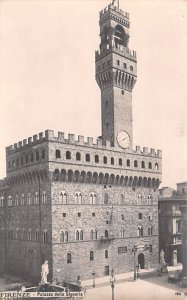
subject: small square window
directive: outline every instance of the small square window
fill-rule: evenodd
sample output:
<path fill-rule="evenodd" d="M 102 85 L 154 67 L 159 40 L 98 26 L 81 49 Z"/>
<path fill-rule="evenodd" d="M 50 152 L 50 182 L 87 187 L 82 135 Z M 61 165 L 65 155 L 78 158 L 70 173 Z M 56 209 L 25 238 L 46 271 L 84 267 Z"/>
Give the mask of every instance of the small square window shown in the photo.
<path fill-rule="evenodd" d="M 130 66 L 130 70 L 133 71 L 133 66 Z"/>
<path fill-rule="evenodd" d="M 123 91 L 122 89 L 121 94 L 124 95 L 124 90 Z"/>
<path fill-rule="evenodd" d="M 66 213 L 63 213 L 63 217 L 66 217 Z"/>
<path fill-rule="evenodd" d="M 123 63 L 123 67 L 126 68 L 127 68 L 127 64 L 125 63 Z"/>
<path fill-rule="evenodd" d="M 104 69 L 106 66 L 105 62 L 104 64 L 103 62 L 102 68 Z"/>
<path fill-rule="evenodd" d="M 106 224 L 109 224 L 109 222 L 110 221 L 106 220 Z"/>
<path fill-rule="evenodd" d="M 81 213 L 78 213 L 78 217 L 81 217 Z"/>
<path fill-rule="evenodd" d="M 95 217 L 95 213 L 92 213 L 92 216 Z"/>
<path fill-rule="evenodd" d="M 116 61 L 118 66 L 120 65 L 120 61 L 118 60 Z"/>

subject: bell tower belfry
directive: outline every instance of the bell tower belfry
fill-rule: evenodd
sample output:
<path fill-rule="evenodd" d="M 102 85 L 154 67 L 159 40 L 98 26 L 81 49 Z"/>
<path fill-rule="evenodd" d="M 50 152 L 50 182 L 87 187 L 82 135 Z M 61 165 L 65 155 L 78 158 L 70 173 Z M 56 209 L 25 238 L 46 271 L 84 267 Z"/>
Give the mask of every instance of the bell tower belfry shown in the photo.
<path fill-rule="evenodd" d="M 129 14 L 122 11 L 119 7 L 119 2 L 114 1 L 110 4 L 104 10 L 100 12 L 100 18 L 99 22 L 100 26 L 100 50 L 96 52 L 95 56 L 96 72 L 96 80 L 101 90 L 101 104 L 102 126 L 102 138 L 104 142 L 107 140 L 111 142 L 116 148 L 125 149 L 132 149 L 133 140 L 132 103 L 132 90 L 135 84 L 137 76 L 137 68 L 136 51 L 130 51 L 128 47 L 129 39 L 129 29 L 130 25 L 129 20 Z"/>

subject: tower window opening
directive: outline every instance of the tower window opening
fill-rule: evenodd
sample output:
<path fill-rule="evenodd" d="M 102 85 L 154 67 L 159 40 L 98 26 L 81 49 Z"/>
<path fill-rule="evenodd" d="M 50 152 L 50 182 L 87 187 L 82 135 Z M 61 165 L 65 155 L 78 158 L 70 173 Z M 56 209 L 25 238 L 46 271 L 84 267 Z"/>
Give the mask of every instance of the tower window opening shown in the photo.
<path fill-rule="evenodd" d="M 76 160 L 79 161 L 81 160 L 81 155 L 78 151 L 76 154 Z"/>
<path fill-rule="evenodd" d="M 130 70 L 133 71 L 133 66 L 130 66 Z"/>
<path fill-rule="evenodd" d="M 138 163 L 136 159 L 134 162 L 134 167 L 138 167 Z"/>
<path fill-rule="evenodd" d="M 131 160 L 127 159 L 127 166 L 130 167 L 130 161 Z"/>
<path fill-rule="evenodd" d="M 70 151 L 67 151 L 66 154 L 66 159 L 71 159 L 71 155 Z"/>
<path fill-rule="evenodd" d="M 107 157 L 105 155 L 103 158 L 103 163 L 106 164 L 107 164 Z"/>
<path fill-rule="evenodd" d="M 86 154 L 86 161 L 89 162 L 90 162 L 90 154 Z"/>
<path fill-rule="evenodd" d="M 93 261 L 94 259 L 94 251 L 90 251 L 90 261 Z"/>
<path fill-rule="evenodd" d="M 149 162 L 149 169 L 152 169 L 152 164 L 153 163 Z"/>
<path fill-rule="evenodd" d="M 123 63 L 123 67 L 126 68 L 127 68 L 127 64 L 125 63 Z"/>
<path fill-rule="evenodd" d="M 125 94 L 123 89 L 122 91 L 121 89 L 121 94 L 124 95 Z"/>
<path fill-rule="evenodd" d="M 97 155 L 95 155 L 95 163 L 99 163 L 99 156 Z"/>
<path fill-rule="evenodd" d="M 104 69 L 106 67 L 106 63 L 103 63 L 102 68 Z"/>
<path fill-rule="evenodd" d="M 120 61 L 118 59 L 116 62 L 118 66 L 120 65 Z"/>
<path fill-rule="evenodd" d="M 108 258 L 108 250 L 105 250 L 105 258 Z"/>
<path fill-rule="evenodd" d="M 72 257 L 71 253 L 68 253 L 67 256 L 67 261 L 68 265 L 70 263 L 72 263 Z"/>
<path fill-rule="evenodd" d="M 40 152 L 36 151 L 36 161 L 40 160 L 39 159 L 39 153 Z"/>
<path fill-rule="evenodd" d="M 122 166 L 122 160 L 123 159 L 119 158 L 119 165 Z"/>
<path fill-rule="evenodd" d="M 139 213 L 138 215 L 138 219 L 141 220 L 143 219 L 143 217 L 142 213 Z"/>
<path fill-rule="evenodd" d="M 56 152 L 56 158 L 61 158 L 61 154 L 59 149 L 57 149 Z"/>
<path fill-rule="evenodd" d="M 114 165 L 114 159 L 115 158 L 111 157 L 111 165 Z"/>
<path fill-rule="evenodd" d="M 110 64 L 110 60 L 107 61 L 107 66 L 111 65 Z"/>

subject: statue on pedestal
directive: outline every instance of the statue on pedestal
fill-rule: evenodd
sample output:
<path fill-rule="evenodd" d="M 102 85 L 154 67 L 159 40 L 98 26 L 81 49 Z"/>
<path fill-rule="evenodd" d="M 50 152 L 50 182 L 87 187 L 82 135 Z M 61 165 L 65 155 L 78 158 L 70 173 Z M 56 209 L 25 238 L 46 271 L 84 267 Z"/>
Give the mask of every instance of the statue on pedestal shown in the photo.
<path fill-rule="evenodd" d="M 41 268 L 41 284 L 45 284 L 48 283 L 47 278 L 47 276 L 49 272 L 48 262 L 46 259 Z"/>

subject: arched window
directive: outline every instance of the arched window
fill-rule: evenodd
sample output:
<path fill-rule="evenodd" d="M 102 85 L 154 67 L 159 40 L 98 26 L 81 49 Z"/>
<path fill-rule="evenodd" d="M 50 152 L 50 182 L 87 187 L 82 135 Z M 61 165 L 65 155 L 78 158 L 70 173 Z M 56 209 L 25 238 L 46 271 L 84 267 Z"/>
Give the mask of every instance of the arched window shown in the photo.
<path fill-rule="evenodd" d="M 78 193 L 75 193 L 75 204 L 82 204 L 82 194 L 80 192 L 76 192 Z"/>
<path fill-rule="evenodd" d="M 126 48 L 127 44 L 128 39 L 125 39 L 125 33 L 123 27 L 119 25 L 118 24 L 115 28 L 114 35 L 114 44 L 116 48 L 121 48 L 119 47 L 124 46 L 125 46 Z"/>
<path fill-rule="evenodd" d="M 93 261 L 94 259 L 94 251 L 92 249 L 90 252 L 90 261 Z"/>
<path fill-rule="evenodd" d="M 30 160 L 32 163 L 34 160 L 34 158 L 33 153 L 31 153 Z"/>
<path fill-rule="evenodd" d="M 4 199 L 3 195 L 0 199 L 0 207 L 3 207 L 4 205 Z"/>
<path fill-rule="evenodd" d="M 64 243 L 65 240 L 65 236 L 63 231 L 61 231 L 60 236 L 60 242 L 63 243 Z"/>
<path fill-rule="evenodd" d="M 148 220 L 153 220 L 153 218 L 152 213 L 149 213 L 148 218 Z"/>
<path fill-rule="evenodd" d="M 114 159 L 115 158 L 111 157 L 111 165 L 114 165 Z"/>
<path fill-rule="evenodd" d="M 136 159 L 134 162 L 134 167 L 138 167 L 138 163 Z"/>
<path fill-rule="evenodd" d="M 81 160 L 81 155 L 78 151 L 76 154 L 76 160 L 79 161 Z"/>
<path fill-rule="evenodd" d="M 86 162 L 90 162 L 90 154 L 86 154 Z"/>
<path fill-rule="evenodd" d="M 138 219 L 141 220 L 143 219 L 143 217 L 142 213 L 138 213 Z"/>
<path fill-rule="evenodd" d="M 147 203 L 148 205 L 152 205 L 152 197 L 149 193 L 149 195 L 147 195 Z"/>
<path fill-rule="evenodd" d="M 32 237 L 31 233 L 31 229 L 29 229 L 28 232 L 28 241 L 31 241 Z"/>
<path fill-rule="evenodd" d="M 121 218 L 124 222 L 124 215 L 122 213 Z"/>
<path fill-rule="evenodd" d="M 105 258 L 108 258 L 108 250 L 105 250 Z"/>
<path fill-rule="evenodd" d="M 99 156 L 97 155 L 95 155 L 95 163 L 99 163 Z"/>
<path fill-rule="evenodd" d="M 137 205 L 142 205 L 142 195 L 138 194 L 137 197 Z"/>
<path fill-rule="evenodd" d="M 123 228 L 120 232 L 120 237 L 123 238 L 125 237 L 125 230 Z"/>
<path fill-rule="evenodd" d="M 142 237 L 143 235 L 143 226 L 138 226 L 137 231 L 137 235 L 138 237 Z"/>
<path fill-rule="evenodd" d="M 70 151 L 66 151 L 66 159 L 71 159 L 71 155 Z"/>
<path fill-rule="evenodd" d="M 59 180 L 59 169 L 55 169 L 54 174 L 54 180 L 57 181 Z"/>
<path fill-rule="evenodd" d="M 72 254 L 71 253 L 67 253 L 67 263 L 69 263 L 67 264 L 72 263 Z"/>
<path fill-rule="evenodd" d="M 123 159 L 119 158 L 119 165 L 122 166 L 122 160 Z"/>
<path fill-rule="evenodd" d="M 127 166 L 130 167 L 130 161 L 131 160 L 127 159 Z"/>
<path fill-rule="evenodd" d="M 39 153 L 40 152 L 36 151 L 36 161 L 40 160 L 39 159 Z"/>
<path fill-rule="evenodd" d="M 64 240 L 64 242 L 68 242 L 68 231 L 65 231 Z"/>
<path fill-rule="evenodd" d="M 108 230 L 105 230 L 105 238 L 108 238 L 109 235 Z"/>
<path fill-rule="evenodd" d="M 93 229 L 91 229 L 90 234 L 90 240 L 93 240 L 94 238 L 94 233 Z"/>
<path fill-rule="evenodd" d="M 45 150 L 43 148 L 42 153 L 42 159 L 45 159 Z"/>
<path fill-rule="evenodd" d="M 96 204 L 96 194 L 95 193 L 91 193 L 90 196 L 90 204 Z"/>
<path fill-rule="evenodd" d="M 95 228 L 94 235 L 94 239 L 97 240 L 97 230 Z"/>
<path fill-rule="evenodd" d="M 158 163 L 155 163 L 155 169 L 158 170 L 159 168 Z"/>
<path fill-rule="evenodd" d="M 56 149 L 56 156 L 57 160 L 59 158 L 61 158 L 61 153 L 59 149 Z"/>
<path fill-rule="evenodd" d="M 34 199 L 34 204 L 39 204 L 39 196 L 38 192 L 35 192 Z"/>
<path fill-rule="evenodd" d="M 80 234 L 80 239 L 82 242 L 83 238 L 83 231 L 81 229 Z"/>
<path fill-rule="evenodd" d="M 144 168 L 145 168 L 145 162 L 143 160 L 141 163 L 141 167 Z"/>
<path fill-rule="evenodd" d="M 31 194 L 29 192 L 27 195 L 27 205 L 31 205 Z"/>
<path fill-rule="evenodd" d="M 152 170 L 152 163 L 150 161 L 148 166 L 150 170 L 151 168 Z"/>
<path fill-rule="evenodd" d="M 65 192 L 61 192 L 59 196 L 60 196 L 60 203 L 63 204 L 67 204 L 67 193 Z"/>
<path fill-rule="evenodd" d="M 25 203 L 24 193 L 23 195 L 22 193 L 21 198 L 21 205 L 24 205 Z"/>
<path fill-rule="evenodd" d="M 107 157 L 105 155 L 103 158 L 103 163 L 106 164 L 107 164 Z"/>
<path fill-rule="evenodd" d="M 12 196 L 8 196 L 8 206 L 12 206 Z"/>
<path fill-rule="evenodd" d="M 40 239 L 40 232 L 41 231 L 37 230 L 35 232 L 35 240 L 37 243 Z"/>
<path fill-rule="evenodd" d="M 22 234 L 21 239 L 24 240 L 25 238 L 25 229 L 22 229 Z"/>
<path fill-rule="evenodd" d="M 108 205 L 109 201 L 109 197 L 107 193 L 105 193 L 104 198 L 104 204 L 107 205 Z"/>
<path fill-rule="evenodd" d="M 80 237 L 79 238 L 80 235 L 78 229 L 76 232 L 76 241 L 79 241 Z"/>
<path fill-rule="evenodd" d="M 42 204 L 46 204 L 47 202 L 47 195 L 46 191 L 43 191 L 42 196 Z"/>
<path fill-rule="evenodd" d="M 148 233 L 149 237 L 151 235 L 153 235 L 153 226 L 149 226 L 148 229 Z"/>
<path fill-rule="evenodd" d="M 44 230 L 43 233 L 43 243 L 48 243 L 48 234 L 47 230 Z"/>

